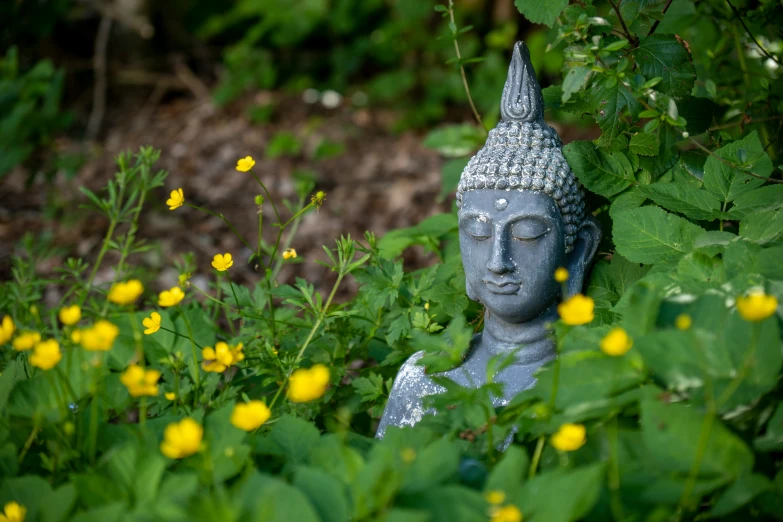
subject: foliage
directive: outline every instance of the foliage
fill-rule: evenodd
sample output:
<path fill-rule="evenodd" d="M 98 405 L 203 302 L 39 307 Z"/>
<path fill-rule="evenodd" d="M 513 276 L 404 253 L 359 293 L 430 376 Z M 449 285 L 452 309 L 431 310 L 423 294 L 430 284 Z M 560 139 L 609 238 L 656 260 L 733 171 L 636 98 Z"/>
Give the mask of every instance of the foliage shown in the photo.
<path fill-rule="evenodd" d="M 272 202 L 261 177 L 249 171 L 259 184 L 258 206 L 271 206 L 276 222 L 257 225 L 277 228 L 275 243 L 243 241 L 260 278 L 251 289 L 234 285 L 225 253 L 209 289 L 191 285 L 189 267 L 180 267 L 181 303 L 160 301 L 149 289 L 151 276 L 134 268 L 133 257 L 149 247 L 137 235 L 138 218 L 152 198 L 163 208 L 165 173 L 153 171 L 158 155 L 152 148 L 118 157 L 118 172 L 103 194 L 83 193 L 110 224 L 95 264 L 70 258 L 57 281 L 67 292 L 56 306 L 43 307 L 46 282 L 35 274 L 47 254 L 29 240 L 14 260 L 13 279 L 0 287 L 0 310 L 14 320 L 15 334 L 1 317 L 2 371 L 0 378 L 0 504 L 14 500 L 28 508 L 28 520 L 478 520 L 499 519 L 500 507 L 516 506 L 532 522 L 612 520 L 783 519 L 783 424 L 780 315 L 770 303 L 783 298 L 783 230 L 780 164 L 781 93 L 772 54 L 780 42 L 759 23 L 779 15 L 769 3 L 739 13 L 718 0 L 569 5 L 555 15 L 529 0 L 515 2 L 524 14 L 554 25 L 551 45 L 565 55 L 563 84 L 545 91 L 549 108 L 592 117 L 603 132 L 598 140 L 571 142 L 564 150 L 607 234 L 586 290 L 596 317 L 586 325 L 554 324 L 560 356 L 539 370 L 537 384 L 500 409 L 491 406 L 498 382 L 470 390 L 436 377 L 446 391 L 429 399 L 440 414 L 426 417 L 414 428 L 389 429 L 381 442 L 371 437 L 400 364 L 419 349 L 434 370 L 458 363 L 480 323 L 481 308 L 466 299 L 454 214 L 435 215 L 417 226 L 358 241 L 343 237 L 325 254 L 336 279 L 328 296 L 302 278 L 289 285 L 277 280 L 285 258 L 299 219 L 326 201 L 310 182 L 299 181 L 297 201 Z M 480 145 L 482 131 L 461 126 L 434 131 L 426 141 L 452 159 L 445 164 L 453 181 L 461 158 Z M 58 341 L 63 358 L 49 371 L 13 343 L 27 330 Z M 113 284 L 138 279 L 146 289 L 139 302 L 94 281 L 108 251 L 119 253 Z M 406 273 L 400 255 L 413 244 L 435 253 L 439 264 Z M 319 365 L 328 367 L 329 383 L 306 382 L 302 393 L 290 394 L 289 379 Z M 87 337 L 113 331 L 100 320 L 116 325 L 108 351 L 86 351 Z M 75 326 L 58 323 L 59 309 L 75 304 L 82 309 L 82 320 Z M 336 303 L 337 288 L 348 278 L 355 278 L 360 288 L 351 301 Z M 283 135 L 269 154 L 297 154 L 296 137 Z M 619 327 L 626 333 L 619 351 L 604 339 Z M 133 374 L 152 376 L 142 387 L 125 385 Z M 262 400 L 272 413 L 257 405 L 235 411 L 235 404 Z M 294 37 L 311 29 L 299 26 L 275 37 Z M 210 211 L 188 202 L 175 212 Z M 490 375 L 508 361 L 493 359 Z M 448 34 L 462 42 L 456 22 Z M 746 293 L 760 291 L 766 295 L 739 300 Z"/>
<path fill-rule="evenodd" d="M 64 71 L 55 69 L 51 62 L 47 60 L 40 61 L 28 71 L 20 71 L 19 61 L 17 49 L 12 47 L 0 61 L 0 121 L 0 178 L 16 165 L 28 161 L 35 151 L 50 144 L 56 134 L 66 128 L 70 123 L 70 114 L 61 110 L 60 103 L 63 87 Z"/>

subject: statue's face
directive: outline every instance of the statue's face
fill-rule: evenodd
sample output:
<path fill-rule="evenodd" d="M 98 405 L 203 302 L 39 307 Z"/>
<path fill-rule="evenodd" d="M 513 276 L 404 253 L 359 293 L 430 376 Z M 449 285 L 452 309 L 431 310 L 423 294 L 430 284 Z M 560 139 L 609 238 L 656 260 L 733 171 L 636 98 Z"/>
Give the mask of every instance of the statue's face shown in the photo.
<path fill-rule="evenodd" d="M 466 277 L 468 296 L 484 304 L 492 313 L 509 323 L 523 323 L 536 318 L 554 304 L 561 292 L 560 284 L 555 281 L 553 275 L 557 268 L 566 264 L 563 223 L 556 204 L 552 198 L 543 192 L 510 190 L 482 189 L 464 192 L 459 217 L 459 231 L 461 251 Z"/>

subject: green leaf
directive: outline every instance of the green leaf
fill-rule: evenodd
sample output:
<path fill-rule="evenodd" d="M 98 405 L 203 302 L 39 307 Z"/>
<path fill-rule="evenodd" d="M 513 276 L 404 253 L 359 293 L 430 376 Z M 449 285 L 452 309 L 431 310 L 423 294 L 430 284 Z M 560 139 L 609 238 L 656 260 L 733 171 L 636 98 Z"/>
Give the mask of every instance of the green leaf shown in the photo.
<path fill-rule="evenodd" d="M 765 434 L 754 441 L 754 447 L 759 451 L 765 452 L 779 450 L 783 447 L 783 403 L 779 403 L 776 408 L 774 413 L 767 424 Z"/>
<path fill-rule="evenodd" d="M 584 350 L 561 354 L 559 382 L 569 384 L 565 386 L 559 386 L 555 406 L 567 415 L 588 408 L 590 404 L 620 393 L 637 385 L 642 379 L 640 369 L 633 364 L 633 357 L 609 357 L 597 350 Z M 539 381 L 536 386 L 536 394 L 544 399 L 548 399 L 554 391 L 554 375 L 553 364 L 548 364 L 538 372 Z"/>
<path fill-rule="evenodd" d="M 561 102 L 564 104 L 569 101 L 569 100 L 574 93 L 582 90 L 591 72 L 591 68 L 586 66 L 577 66 L 569 69 L 563 81 Z"/>
<path fill-rule="evenodd" d="M 293 485 L 303 492 L 310 501 L 323 522 L 343 522 L 350 519 L 350 514 L 345 490 L 341 482 L 333 479 L 335 478 L 322 470 L 306 467 L 299 467 L 294 476 Z"/>
<path fill-rule="evenodd" d="M 546 1 L 534 0 L 515 0 L 514 4 L 522 15 L 533 23 L 542 24 L 552 27 L 556 19 L 568 4 L 568 0 L 550 0 Z"/>
<path fill-rule="evenodd" d="M 279 449 L 279 452 L 291 461 L 295 463 L 304 463 L 312 447 L 316 443 L 320 436 L 318 429 L 311 423 L 299 418 L 288 415 L 283 415 L 272 427 L 268 435 L 268 440 Z"/>
<path fill-rule="evenodd" d="M 596 264 L 588 287 L 587 294 L 597 301 L 606 300 L 612 305 L 616 304 L 625 293 L 627 289 L 648 272 L 650 267 L 630 262 L 619 254 L 614 254 L 610 261 L 602 261 Z"/>
<path fill-rule="evenodd" d="M 614 218 L 615 214 L 624 210 L 628 210 L 638 208 L 648 199 L 641 191 L 638 186 L 633 186 L 615 198 L 609 210 L 610 217 Z"/>
<path fill-rule="evenodd" d="M 740 195 L 734 199 L 732 207 L 729 211 L 732 218 L 738 219 L 742 219 L 749 214 L 760 211 L 769 210 L 776 210 L 783 207 L 783 184 L 775 184 L 762 187 L 758 189 L 746 192 Z"/>
<path fill-rule="evenodd" d="M 776 210 L 753 213 L 745 217 L 740 224 L 740 236 L 759 244 L 764 244 L 772 242 L 779 238 L 783 232 L 783 212 Z"/>
<path fill-rule="evenodd" d="M 618 212 L 614 216 L 613 237 L 618 251 L 630 261 L 642 263 L 656 263 L 675 259 L 687 253 L 691 250 L 694 240 L 703 230 L 699 227 L 680 217 L 670 214 L 659 208 L 650 206 Z"/>
<path fill-rule="evenodd" d="M 705 190 L 697 188 L 691 184 L 683 182 L 675 182 L 663 183 L 659 182 L 651 185 L 642 185 L 638 188 L 651 200 L 668 210 L 682 214 L 694 220 L 712 220 L 717 217 L 721 207 L 721 201 Z"/>
<path fill-rule="evenodd" d="M 706 131 L 713 122 L 716 113 L 719 107 L 717 104 L 708 98 L 696 97 L 689 97 L 678 104 L 679 110 L 679 115 L 687 121 L 686 129 L 689 134 L 695 136 Z"/>
<path fill-rule="evenodd" d="M 641 132 L 636 134 L 631 138 L 629 146 L 631 151 L 637 154 L 648 156 L 652 156 L 657 155 L 660 144 L 658 136 L 659 135 Z"/>
<path fill-rule="evenodd" d="M 457 475 L 459 463 L 459 454 L 456 447 L 447 439 L 443 438 L 435 441 L 419 452 L 405 475 L 405 479 L 401 488 L 401 493 L 410 493 L 424 491 L 434 486 L 445 482 Z"/>
<path fill-rule="evenodd" d="M 696 251 L 712 257 L 724 251 L 726 246 L 733 241 L 737 239 L 736 235 L 729 232 L 721 231 L 707 231 L 697 237 L 694 243 L 694 251 Z"/>
<path fill-rule="evenodd" d="M 255 473 L 243 484 L 241 497 L 250 515 L 249 520 L 263 520 L 267 522 L 318 522 L 320 519 L 306 495 L 298 489 L 279 479 L 262 475 Z"/>
<path fill-rule="evenodd" d="M 570 469 L 558 469 L 552 472 L 540 474 L 525 484 L 522 494 L 518 498 L 518 504 L 524 507 L 524 515 L 526 519 L 537 520 L 549 522 L 568 522 L 580 520 L 591 511 L 597 500 L 604 481 L 604 463 L 598 463 L 593 465 Z"/>
<path fill-rule="evenodd" d="M 628 108 L 632 119 L 637 118 L 642 106 L 634 96 L 629 87 L 614 77 L 602 76 L 591 85 L 589 93 L 590 104 L 594 117 L 602 130 L 601 143 L 611 143 L 622 131 L 623 111 Z"/>
<path fill-rule="evenodd" d="M 582 184 L 590 190 L 606 197 L 610 197 L 629 187 L 634 180 L 632 167 L 626 156 L 620 152 L 610 154 L 599 149 L 591 142 L 585 141 L 575 141 L 564 147 L 563 151 L 569 164 Z"/>
<path fill-rule="evenodd" d="M 730 202 L 739 196 L 762 186 L 773 170 L 772 162 L 763 147 L 756 131 L 754 131 L 746 137 L 722 147 L 709 156 L 704 166 L 704 187 L 723 202 Z M 746 163 L 740 161 L 738 154 L 741 149 L 745 151 Z M 745 170 L 736 167 L 742 166 Z M 726 161 L 734 165 L 728 165 Z"/>
<path fill-rule="evenodd" d="M 687 475 L 693 467 L 694 456 L 698 453 L 703 455 L 697 477 L 716 479 L 718 485 L 729 482 L 750 471 L 754 462 L 753 454 L 742 440 L 723 425 L 720 419 L 712 419 L 705 445 L 700 441 L 702 429 L 705 421 L 704 414 L 694 407 L 681 404 L 671 404 L 658 400 L 648 400 L 641 403 L 641 417 L 642 435 L 646 451 L 649 457 L 648 465 L 665 471 L 669 474 L 678 474 Z"/>
<path fill-rule="evenodd" d="M 762 475 L 757 474 L 742 475 L 741 477 L 724 491 L 709 513 L 713 517 L 723 517 L 735 511 L 751 501 L 756 497 L 761 494 L 772 489 L 772 483 L 769 479 Z"/>
<path fill-rule="evenodd" d="M 484 487 L 484 492 L 493 491 L 502 491 L 506 494 L 506 498 L 517 498 L 521 491 L 521 487 L 526 476 L 530 461 L 528 456 L 524 449 L 518 446 L 512 445 L 506 449 L 501 459 L 492 470 L 488 477 Z"/>
<path fill-rule="evenodd" d="M 690 94 L 696 77 L 695 70 L 690 54 L 677 36 L 671 35 L 654 34 L 641 40 L 638 46 L 632 53 L 643 75 L 647 78 L 661 77 L 662 81 L 656 87 L 663 92 L 675 98 L 683 97 Z"/>
<path fill-rule="evenodd" d="M 452 158 L 470 155 L 483 145 L 486 138 L 486 133 L 475 125 L 469 124 L 461 124 L 459 125 L 449 125 L 435 129 L 427 135 L 423 142 L 424 146 L 436 150 L 446 157 Z"/>
<path fill-rule="evenodd" d="M 485 522 L 487 520 L 486 511 L 487 505 L 482 496 L 474 490 L 455 485 L 446 485 L 433 487 L 414 494 L 405 495 L 398 503 L 404 507 L 430 511 L 432 521 Z"/>

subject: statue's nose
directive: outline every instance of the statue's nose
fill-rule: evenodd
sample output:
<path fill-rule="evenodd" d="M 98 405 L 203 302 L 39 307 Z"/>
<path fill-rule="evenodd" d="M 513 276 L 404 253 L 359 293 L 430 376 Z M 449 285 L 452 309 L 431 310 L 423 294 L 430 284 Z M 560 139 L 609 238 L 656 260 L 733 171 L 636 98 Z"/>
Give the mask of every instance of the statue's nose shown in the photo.
<path fill-rule="evenodd" d="M 497 234 L 493 245 L 492 254 L 487 266 L 488 270 L 496 274 L 501 275 L 514 271 L 515 266 L 511 258 L 508 246 L 503 239 L 502 235 Z"/>

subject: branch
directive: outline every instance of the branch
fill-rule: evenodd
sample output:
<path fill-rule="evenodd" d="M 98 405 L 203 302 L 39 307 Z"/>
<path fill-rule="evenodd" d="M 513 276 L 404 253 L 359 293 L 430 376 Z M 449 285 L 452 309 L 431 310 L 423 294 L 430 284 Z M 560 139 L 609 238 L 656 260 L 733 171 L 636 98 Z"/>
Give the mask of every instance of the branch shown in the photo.
<path fill-rule="evenodd" d="M 753 177 L 774 183 L 783 183 L 783 180 L 779 180 L 768 177 L 761 176 L 749 171 L 743 169 L 739 166 L 727 160 L 716 154 L 693 138 L 692 137 L 688 139 L 699 148 L 708 154 L 718 159 L 718 160 L 734 169 L 739 170 L 745 174 Z"/>
<path fill-rule="evenodd" d="M 95 42 L 95 48 L 93 62 L 95 81 L 93 88 L 93 103 L 87 126 L 86 134 L 89 140 L 97 138 L 104 115 L 106 103 L 107 76 L 106 72 L 107 50 L 112 22 L 111 17 L 105 16 L 101 19 Z"/>
<path fill-rule="evenodd" d="M 457 41 L 457 34 L 454 34 L 453 42 L 459 66 L 463 84 L 468 100 L 474 116 L 478 123 L 487 133 L 488 131 L 481 118 L 475 106 L 471 96 L 463 64 L 462 63 L 460 50 Z M 453 1 L 449 0 L 448 12 L 453 27 L 455 23 L 453 5 Z"/>
<path fill-rule="evenodd" d="M 647 36 L 651 36 L 655 31 L 660 23 L 661 20 L 656 20 L 647 35 Z M 667 4 L 664 7 L 662 11 L 662 15 L 666 16 L 665 15 L 671 4 L 672 4 L 673 0 L 668 0 Z"/>
<path fill-rule="evenodd" d="M 634 37 L 630 32 L 622 16 L 618 5 L 612 0 L 608 0 L 610 4 L 614 10 L 620 22 L 624 32 L 625 36 L 628 40 L 634 47 L 638 46 L 639 42 L 638 38 Z"/>
<path fill-rule="evenodd" d="M 730 0 L 726 0 L 733 12 L 736 17 L 740 22 L 747 33 L 764 55 L 771 59 L 780 65 L 783 65 L 783 61 L 782 61 L 768 52 L 755 37 L 751 32 L 745 23 L 741 15 L 737 9 L 733 5 Z"/>

